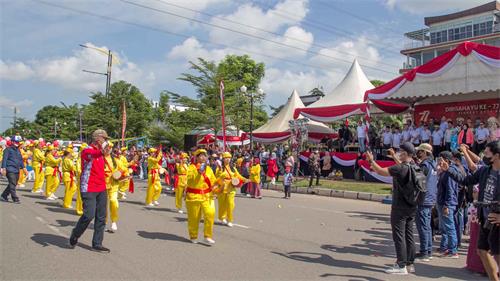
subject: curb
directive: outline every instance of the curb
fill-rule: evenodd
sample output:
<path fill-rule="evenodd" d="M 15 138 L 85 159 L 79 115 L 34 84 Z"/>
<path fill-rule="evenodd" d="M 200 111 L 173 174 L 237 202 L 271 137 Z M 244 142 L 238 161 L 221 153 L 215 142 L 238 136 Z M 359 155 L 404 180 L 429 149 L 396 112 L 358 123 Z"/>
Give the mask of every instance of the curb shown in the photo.
<path fill-rule="evenodd" d="M 319 196 L 332 197 L 360 200 L 378 202 L 386 204 L 392 202 L 392 195 L 377 194 L 373 193 L 350 191 L 346 190 L 339 190 L 323 188 L 315 187 L 310 188 L 293 186 L 292 185 L 291 190 L 292 193 L 306 194 L 310 194 Z M 271 185 L 269 184 L 262 188 L 265 189 L 278 191 L 282 191 L 283 187 L 280 185 Z"/>

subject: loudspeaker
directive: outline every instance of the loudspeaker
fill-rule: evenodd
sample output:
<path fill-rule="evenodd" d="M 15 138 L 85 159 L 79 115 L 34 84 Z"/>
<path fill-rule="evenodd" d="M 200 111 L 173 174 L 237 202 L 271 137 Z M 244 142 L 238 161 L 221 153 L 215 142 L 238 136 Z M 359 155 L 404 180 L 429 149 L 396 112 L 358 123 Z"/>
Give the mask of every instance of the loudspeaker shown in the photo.
<path fill-rule="evenodd" d="M 197 136 L 195 135 L 186 135 L 188 134 L 184 135 L 184 151 L 189 151 L 192 147 L 196 147 L 197 145 Z"/>

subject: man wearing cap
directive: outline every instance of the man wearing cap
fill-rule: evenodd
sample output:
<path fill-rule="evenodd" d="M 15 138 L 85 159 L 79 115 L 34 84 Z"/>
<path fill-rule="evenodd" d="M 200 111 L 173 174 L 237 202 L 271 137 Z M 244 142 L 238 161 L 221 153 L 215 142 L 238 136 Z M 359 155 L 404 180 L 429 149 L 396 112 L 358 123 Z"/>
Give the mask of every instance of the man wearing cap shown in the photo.
<path fill-rule="evenodd" d="M 3 192 L 0 197 L 2 201 L 8 201 L 8 197 L 10 194 L 14 203 L 20 203 L 19 198 L 16 194 L 16 190 L 15 190 L 19 177 L 19 173 L 21 169 L 27 173 L 26 167 L 24 165 L 23 159 L 20 151 L 19 150 L 19 144 L 21 140 L 21 136 L 14 136 L 10 139 L 12 140 L 12 145 L 6 148 L 3 152 L 3 156 L 1 164 L 1 171 L 2 175 L 6 176 L 8 180 L 8 184 Z"/>
<path fill-rule="evenodd" d="M 412 162 L 412 158 L 415 154 L 415 147 L 409 142 L 405 142 L 400 147 L 399 158 L 393 157 L 397 164 L 387 168 L 380 167 L 374 160 L 373 154 L 370 151 L 366 152 L 366 158 L 370 163 L 373 170 L 378 174 L 384 176 L 393 176 L 393 194 L 390 219 L 393 239 L 395 245 L 397 260 L 396 264 L 392 267 L 388 268 L 385 272 L 389 274 L 407 275 L 410 271 L 412 274 L 415 270 L 414 264 L 415 254 L 415 244 L 413 236 L 413 226 L 415 219 L 417 210 L 417 206 L 408 203 L 404 196 L 403 189 L 408 187 L 410 176 Z"/>
<path fill-rule="evenodd" d="M 45 159 L 45 166 L 46 188 L 46 200 L 55 200 L 59 198 L 55 194 L 58 188 L 60 183 L 59 172 L 59 164 L 62 162 L 62 158 L 59 157 L 57 150 L 53 145 L 49 145 L 46 152 Z"/>
<path fill-rule="evenodd" d="M 149 171 L 148 176 L 148 184 L 145 202 L 146 206 L 151 207 L 158 206 L 159 204 L 158 199 L 160 198 L 162 187 L 161 188 L 160 173 L 162 155 L 161 151 L 160 151 L 155 148 L 150 148 L 149 151 L 150 156 L 148 158 L 148 167 Z"/>
<path fill-rule="evenodd" d="M 417 148 L 417 157 L 419 161 L 419 165 L 423 173 L 426 177 L 426 192 L 423 200 L 419 204 L 417 213 L 416 224 L 420 240 L 420 252 L 416 254 L 416 258 L 428 263 L 432 257 L 432 227 L 431 229 L 432 220 L 431 215 L 433 206 L 436 204 L 438 175 L 437 174 L 437 165 L 433 158 L 432 146 L 426 143 L 422 143 Z"/>
<path fill-rule="evenodd" d="M 235 205 L 234 199 L 235 201 L 236 189 L 232 179 L 237 179 L 241 183 L 249 181 L 240 175 L 239 172 L 230 165 L 231 160 L 232 156 L 230 152 L 224 152 L 222 155 L 223 161 L 222 166 L 217 167 L 216 173 L 216 177 L 221 186 L 218 195 L 217 193 L 218 207 L 218 219 L 231 228 L 233 225 L 233 213 Z"/>
<path fill-rule="evenodd" d="M 92 241 L 92 250 L 99 252 L 111 252 L 108 248 L 102 246 L 105 225 L 107 202 L 106 184 L 105 180 L 103 151 L 108 148 L 107 142 L 108 136 L 105 130 L 99 129 L 92 133 L 93 143 L 81 152 L 82 170 L 80 181 L 80 190 L 83 203 L 83 213 L 72 232 L 69 241 L 70 247 L 75 247 L 79 239 L 83 234 L 92 220 L 95 218 L 94 223 L 94 233 Z"/>
<path fill-rule="evenodd" d="M 193 154 L 195 157 L 196 162 L 191 164 L 188 168 L 187 175 L 186 204 L 188 219 L 188 230 L 190 238 L 193 243 L 197 243 L 199 223 L 202 215 L 204 218 L 204 232 L 205 242 L 209 245 L 215 244 L 213 237 L 213 228 L 215 212 L 215 208 L 212 191 L 216 182 L 216 178 L 212 170 L 207 164 L 207 152 L 203 149 L 198 149 Z"/>
<path fill-rule="evenodd" d="M 44 178 L 43 168 L 45 159 L 45 155 L 42 149 L 43 149 L 43 143 L 36 139 L 35 143 L 35 147 L 33 151 L 33 157 L 32 166 L 35 173 L 35 179 L 32 191 L 32 193 L 43 193 L 42 189 L 45 177 Z"/>
<path fill-rule="evenodd" d="M 183 152 L 180 155 L 180 161 L 176 165 L 176 173 L 174 182 L 175 196 L 175 204 L 176 208 L 179 213 L 183 213 L 182 208 L 182 202 L 183 198 L 187 185 L 188 155 L 187 153 Z"/>

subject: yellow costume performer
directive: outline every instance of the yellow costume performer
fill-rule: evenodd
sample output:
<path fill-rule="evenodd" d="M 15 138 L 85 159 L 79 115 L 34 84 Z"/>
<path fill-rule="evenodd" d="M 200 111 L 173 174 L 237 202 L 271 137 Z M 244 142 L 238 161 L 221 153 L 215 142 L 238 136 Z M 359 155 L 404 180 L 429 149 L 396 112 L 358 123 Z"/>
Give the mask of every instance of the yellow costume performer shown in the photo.
<path fill-rule="evenodd" d="M 232 156 L 229 152 L 225 152 L 222 154 L 223 162 L 223 167 L 217 167 L 216 175 L 217 179 L 221 184 L 220 192 L 217 196 L 218 202 L 218 219 L 230 227 L 234 226 L 233 225 L 233 213 L 235 205 L 235 201 L 236 189 L 232 182 L 233 179 L 238 179 L 239 182 L 247 182 L 248 180 L 240 175 L 240 173 L 235 169 L 231 168 L 230 161 Z"/>
<path fill-rule="evenodd" d="M 185 153 L 181 153 L 180 158 L 180 163 L 176 163 L 176 169 L 177 173 L 174 185 L 175 189 L 175 205 L 179 213 L 183 213 L 182 208 L 182 202 L 184 193 L 187 186 L 187 176 L 188 164 L 187 166 L 188 155 Z"/>
<path fill-rule="evenodd" d="M 203 149 L 198 149 L 194 154 L 197 164 L 192 164 L 188 167 L 187 176 L 186 204 L 188 219 L 188 230 L 190 238 L 193 243 L 197 243 L 199 224 L 202 214 L 204 218 L 204 233 L 205 241 L 210 245 L 216 242 L 212 239 L 215 209 L 212 191 L 216 182 L 215 176 L 211 168 L 206 164 L 207 158 L 207 152 Z"/>
<path fill-rule="evenodd" d="M 25 167 L 27 167 L 29 155 L 29 153 L 26 149 L 25 147 L 25 143 L 21 143 L 19 149 L 23 160 L 24 166 Z M 20 187 L 25 187 L 25 183 L 27 178 L 27 174 L 25 169 L 20 169 L 18 183 L 16 184 Z"/>
<path fill-rule="evenodd" d="M 60 183 L 59 174 L 59 165 L 62 161 L 62 158 L 56 158 L 57 152 L 53 146 L 49 145 L 46 152 L 45 161 L 46 191 L 46 198 L 49 200 L 53 200 L 57 199 L 55 193 Z"/>
<path fill-rule="evenodd" d="M 150 148 L 149 151 L 150 155 L 148 158 L 148 185 L 145 203 L 147 206 L 151 207 L 159 205 L 158 200 L 161 194 L 162 189 L 160 179 L 160 173 L 159 171 L 161 167 L 160 162 L 162 158 L 161 152 L 154 148 Z"/>
<path fill-rule="evenodd" d="M 124 180 L 119 182 L 119 197 L 117 198 L 125 200 L 126 198 L 126 194 L 129 189 L 130 181 L 131 180 L 127 178 L 130 176 L 129 169 L 129 167 L 133 165 L 134 161 L 129 162 L 126 157 L 126 155 L 127 147 L 122 147 L 121 150 L 121 155 L 117 159 L 120 163 L 119 162 L 120 167 L 125 167 L 125 171 L 122 171 L 127 179 Z"/>
<path fill-rule="evenodd" d="M 79 150 L 76 162 L 76 177 L 78 182 L 77 191 L 76 210 L 77 215 L 81 216 L 82 214 L 83 216 L 83 204 L 80 191 L 80 177 L 82 172 L 81 161 L 81 153 L 85 147 L 89 146 L 85 143 L 82 143 Z"/>
<path fill-rule="evenodd" d="M 123 170 L 119 168 L 120 164 L 120 161 L 112 157 L 111 154 L 106 153 L 105 158 L 105 176 L 106 184 L 108 199 L 109 212 L 109 216 L 111 220 L 111 225 L 110 232 L 114 232 L 117 231 L 117 224 L 119 217 L 119 202 L 118 200 L 119 182 L 112 176 L 114 172 L 119 171 L 123 174 L 121 175 L 124 176 Z M 110 149 L 113 147 L 113 143 L 109 143 Z"/>
<path fill-rule="evenodd" d="M 73 151 L 69 147 L 64 153 L 64 157 L 62 162 L 63 182 L 65 186 L 65 193 L 63 203 L 63 208 L 67 208 L 69 209 L 73 208 L 72 203 L 73 197 L 78 188 L 77 187 L 76 170 L 76 166 L 74 163 L 73 155 Z"/>
<path fill-rule="evenodd" d="M 35 179 L 32 191 L 32 193 L 43 193 L 42 188 L 44 181 L 45 175 L 44 177 L 43 168 L 45 160 L 45 155 L 42 149 L 43 145 L 42 143 L 37 140 L 34 143 L 35 148 L 33 150 L 33 156 L 32 165 L 35 175 Z"/>

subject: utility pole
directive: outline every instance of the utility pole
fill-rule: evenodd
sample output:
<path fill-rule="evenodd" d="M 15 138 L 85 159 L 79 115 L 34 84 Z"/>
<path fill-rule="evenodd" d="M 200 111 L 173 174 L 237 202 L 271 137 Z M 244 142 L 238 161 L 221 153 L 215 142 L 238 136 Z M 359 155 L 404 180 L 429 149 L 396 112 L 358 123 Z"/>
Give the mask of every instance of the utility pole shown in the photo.
<path fill-rule="evenodd" d="M 14 106 L 14 110 L 13 121 L 13 127 L 15 131 L 17 124 L 17 108 L 18 107 Z"/>
<path fill-rule="evenodd" d="M 79 120 L 80 136 L 80 142 L 84 141 L 83 140 L 83 123 L 82 119 L 83 115 L 83 111 L 81 109 L 79 112 Z"/>
<path fill-rule="evenodd" d="M 113 54 L 112 54 L 111 50 L 108 50 L 91 46 L 80 44 L 79 46 L 83 47 L 84 48 L 93 49 L 98 51 L 108 56 L 107 66 L 106 73 L 99 72 L 86 70 L 81 70 L 84 72 L 106 76 L 106 84 L 105 95 L 107 99 L 110 90 L 111 82 L 111 77 L 112 69 L 113 59 L 115 59 L 118 64 L 119 64 L 119 62 L 116 58 L 113 58 Z"/>

